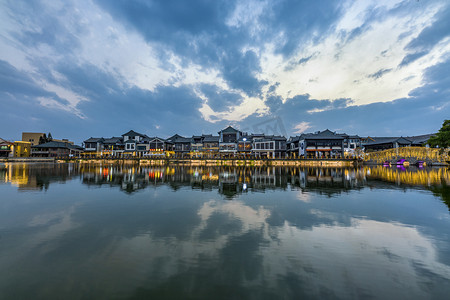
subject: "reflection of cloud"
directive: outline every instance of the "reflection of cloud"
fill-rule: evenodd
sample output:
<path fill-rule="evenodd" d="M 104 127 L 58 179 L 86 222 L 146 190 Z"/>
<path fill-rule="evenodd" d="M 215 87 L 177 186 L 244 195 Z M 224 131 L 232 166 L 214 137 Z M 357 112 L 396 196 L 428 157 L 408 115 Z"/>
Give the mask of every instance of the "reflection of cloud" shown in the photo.
<path fill-rule="evenodd" d="M 297 199 L 301 201 L 306 203 L 310 203 L 311 201 L 311 195 L 310 193 L 306 193 L 302 191 L 299 191 L 297 194 Z"/>
<path fill-rule="evenodd" d="M 380 298 L 391 297 L 396 294 L 394 290 L 385 287 L 396 287 L 400 290 L 399 295 L 408 295 L 416 297 L 427 297 L 427 292 L 422 285 L 429 277 L 417 272 L 415 266 L 419 265 L 435 277 L 448 282 L 450 275 L 450 267 L 439 262 L 435 247 L 430 240 L 420 234 L 416 228 L 406 226 L 402 224 L 386 223 L 370 220 L 353 220 L 352 227 L 327 226 L 315 227 L 311 230 L 301 230 L 286 225 L 277 236 L 281 239 L 285 256 L 280 256 L 272 262 L 280 269 L 285 271 L 293 268 L 299 278 L 307 277 L 314 294 L 319 294 L 322 288 L 320 278 L 325 278 L 334 283 L 332 292 L 338 297 L 348 298 L 349 294 L 358 297 L 357 287 L 367 295 L 375 295 Z M 308 265 L 308 272 L 297 267 Z M 313 276 L 320 277 L 314 281 Z"/>

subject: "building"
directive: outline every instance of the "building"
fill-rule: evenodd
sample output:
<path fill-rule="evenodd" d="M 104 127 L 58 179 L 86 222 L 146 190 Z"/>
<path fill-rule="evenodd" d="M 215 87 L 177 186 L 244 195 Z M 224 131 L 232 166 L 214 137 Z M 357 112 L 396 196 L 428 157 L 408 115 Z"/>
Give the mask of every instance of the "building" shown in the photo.
<path fill-rule="evenodd" d="M 158 137 L 146 137 L 137 145 L 137 156 L 142 157 L 163 158 L 172 154 L 173 154 L 173 143 L 170 142 L 162 138 Z"/>
<path fill-rule="evenodd" d="M 14 157 L 29 157 L 31 154 L 31 142 L 21 141 L 15 141 L 14 144 Z"/>
<path fill-rule="evenodd" d="M 177 134 L 175 134 L 167 139 L 167 141 L 173 144 L 173 149 L 175 157 L 181 158 L 185 158 L 189 157 L 189 154 L 191 150 L 191 145 L 192 139 L 181 136 Z"/>
<path fill-rule="evenodd" d="M 228 127 L 218 132 L 219 136 L 219 152 L 221 156 L 235 156 L 238 150 L 238 140 L 244 135 L 241 131 L 237 130 L 230 126 L 228 126 Z"/>
<path fill-rule="evenodd" d="M 203 139 L 203 145 L 202 149 L 205 156 L 209 158 L 214 158 L 218 156 L 219 154 L 219 144 L 220 136 L 206 135 Z"/>
<path fill-rule="evenodd" d="M 111 157 L 121 156 L 124 151 L 125 146 L 124 145 L 123 141 L 123 137 L 112 137 L 110 138 L 102 138 L 102 143 L 101 141 L 102 149 L 100 150 L 102 156 L 113 156 Z"/>
<path fill-rule="evenodd" d="M 98 138 L 90 137 L 90 138 L 84 141 L 84 143 L 83 141 L 85 154 L 97 156 L 98 155 L 100 155 L 104 148 L 104 143 L 105 139 L 103 138 Z"/>
<path fill-rule="evenodd" d="M 14 152 L 14 143 L 7 141 L 1 138 L 0 139 L 0 157 L 4 158 L 7 157 L 13 156 Z"/>
<path fill-rule="evenodd" d="M 28 142 L 32 145 L 30 146 L 38 145 L 42 139 L 42 138 L 46 137 L 46 134 L 44 133 L 25 132 L 24 132 L 22 132 L 22 141 L 27 142 Z"/>
<path fill-rule="evenodd" d="M 239 155 L 239 156 L 247 158 L 248 157 L 252 157 L 253 153 L 252 152 L 253 146 L 253 142 L 255 137 L 263 136 L 265 135 L 252 134 L 250 135 L 244 135 L 239 138 L 237 142 L 237 151 Z"/>
<path fill-rule="evenodd" d="M 36 157 L 76 157 L 80 155 L 84 151 L 83 147 L 75 145 L 65 142 L 53 141 L 33 146 L 31 146 L 31 156 Z"/>
<path fill-rule="evenodd" d="M 252 138 L 253 142 L 252 147 L 252 152 L 256 158 L 286 158 L 286 143 L 287 141 L 285 137 L 281 136 L 276 136 L 272 135 L 268 136 L 265 135 L 261 136 L 256 136 Z"/>
<path fill-rule="evenodd" d="M 344 138 L 344 156 L 347 157 L 354 157 L 358 155 L 358 150 L 362 152 L 362 142 L 361 138 L 357 135 L 349 135 L 343 134 Z"/>
<path fill-rule="evenodd" d="M 75 143 L 72 141 L 67 140 L 69 139 L 56 139 L 52 138 L 52 136 L 50 132 L 48 136 L 44 133 L 23 132 L 22 133 L 22 141 L 30 142 L 32 146 L 44 143 L 51 141 L 61 142 L 68 143 L 73 145 Z"/>
<path fill-rule="evenodd" d="M 349 136 L 345 134 L 338 134 L 327 129 L 326 130 L 313 133 L 308 133 L 295 137 L 290 138 L 287 143 L 288 156 L 292 158 L 297 158 L 301 157 L 306 158 L 340 158 L 344 157 L 344 140 Z"/>
<path fill-rule="evenodd" d="M 378 151 L 402 147 L 412 146 L 412 141 L 406 138 L 402 137 L 371 137 L 369 141 L 365 143 L 363 143 L 363 146 L 365 150 L 365 152 Z"/>

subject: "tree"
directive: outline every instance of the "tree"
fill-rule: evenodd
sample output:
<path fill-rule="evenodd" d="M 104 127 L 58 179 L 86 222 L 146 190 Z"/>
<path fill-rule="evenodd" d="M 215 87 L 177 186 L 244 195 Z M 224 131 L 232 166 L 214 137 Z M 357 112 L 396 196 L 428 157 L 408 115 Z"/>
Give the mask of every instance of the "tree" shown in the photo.
<path fill-rule="evenodd" d="M 48 142 L 53 140 L 51 133 L 49 131 L 47 138 L 47 140 Z"/>
<path fill-rule="evenodd" d="M 450 120 L 445 120 L 441 128 L 436 135 L 431 137 L 428 141 L 428 144 L 432 147 L 438 147 L 445 148 L 450 147 Z"/>

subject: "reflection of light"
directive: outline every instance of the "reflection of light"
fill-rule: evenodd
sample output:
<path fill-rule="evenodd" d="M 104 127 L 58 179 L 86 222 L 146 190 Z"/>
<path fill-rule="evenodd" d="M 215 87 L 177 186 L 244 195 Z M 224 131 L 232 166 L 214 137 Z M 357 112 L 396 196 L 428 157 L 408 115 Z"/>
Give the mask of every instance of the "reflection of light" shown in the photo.
<path fill-rule="evenodd" d="M 246 190 L 247 188 L 247 184 L 245 182 L 243 185 L 243 190 Z"/>
<path fill-rule="evenodd" d="M 368 169 L 367 172 L 368 175 L 370 175 L 370 169 Z"/>

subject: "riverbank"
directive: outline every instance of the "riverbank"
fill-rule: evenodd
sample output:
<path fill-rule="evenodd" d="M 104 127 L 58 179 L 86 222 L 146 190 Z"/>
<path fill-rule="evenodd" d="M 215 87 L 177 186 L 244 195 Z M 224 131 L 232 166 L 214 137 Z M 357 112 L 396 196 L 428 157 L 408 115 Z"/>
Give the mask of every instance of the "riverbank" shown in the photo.
<path fill-rule="evenodd" d="M 160 159 L 128 158 L 124 159 L 112 158 L 93 159 L 77 158 L 9 158 L 0 160 L 2 162 L 49 162 L 64 163 L 68 162 L 75 163 L 88 164 L 92 163 L 121 164 L 157 165 L 164 165 L 171 164 L 197 166 L 318 166 L 339 167 L 354 166 L 358 164 L 358 161 L 353 159 L 268 159 L 238 159 L 234 158 L 222 159 L 201 159 L 197 158 L 187 159 L 178 159 L 174 158 Z"/>

